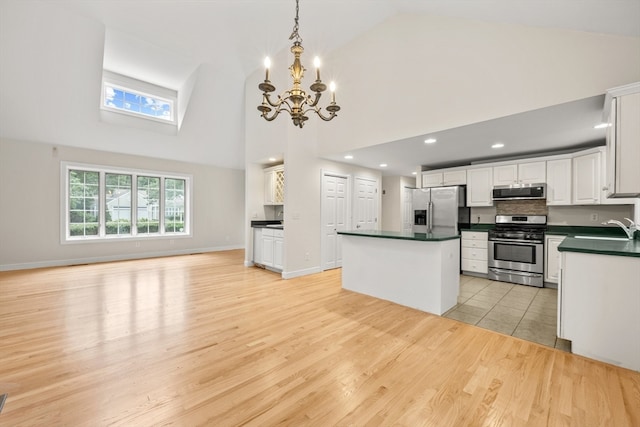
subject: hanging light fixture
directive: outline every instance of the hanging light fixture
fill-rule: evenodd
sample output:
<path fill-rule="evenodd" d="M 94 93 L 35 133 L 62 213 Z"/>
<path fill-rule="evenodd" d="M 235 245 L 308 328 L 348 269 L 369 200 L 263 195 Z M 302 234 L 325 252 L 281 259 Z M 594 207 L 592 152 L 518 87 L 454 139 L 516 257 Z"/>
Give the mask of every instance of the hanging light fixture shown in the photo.
<path fill-rule="evenodd" d="M 315 58 L 314 63 L 316 70 L 316 81 L 309 87 L 314 94 L 307 94 L 301 87 L 301 82 L 305 69 L 300 61 L 300 57 L 304 50 L 302 46 L 302 40 L 298 32 L 299 28 L 299 0 L 296 0 L 296 13 L 292 35 L 288 38 L 294 41 L 290 51 L 294 54 L 294 63 L 289 67 L 293 81 L 293 87 L 279 95 L 276 101 L 271 100 L 270 93 L 275 91 L 275 87 L 269 80 L 270 61 L 268 56 L 265 60 L 266 73 L 265 80 L 257 86 L 263 93 L 262 104 L 257 107 L 264 119 L 268 121 L 274 120 L 282 110 L 289 113 L 295 125 L 302 128 L 308 118 L 306 113 L 313 110 L 322 120 L 329 121 L 333 119 L 340 108 L 335 101 L 335 85 L 332 81 L 330 85 L 331 97 L 331 102 L 326 108 L 328 115 L 323 114 L 322 108 L 318 106 L 322 93 L 327 88 L 320 78 L 320 63 L 319 58 Z"/>

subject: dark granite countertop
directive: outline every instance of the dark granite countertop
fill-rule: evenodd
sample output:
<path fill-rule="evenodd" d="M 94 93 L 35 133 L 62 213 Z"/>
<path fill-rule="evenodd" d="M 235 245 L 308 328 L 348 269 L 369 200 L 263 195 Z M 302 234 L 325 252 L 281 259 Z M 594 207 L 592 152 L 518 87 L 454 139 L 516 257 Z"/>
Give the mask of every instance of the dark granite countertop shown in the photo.
<path fill-rule="evenodd" d="M 640 257 L 640 239 L 636 239 L 623 241 L 616 241 L 592 239 L 580 239 L 569 236 L 559 245 L 558 250 L 562 252 L 575 252 L 597 254 L 617 256 Z"/>
<path fill-rule="evenodd" d="M 278 220 L 253 220 L 255 221 L 251 221 L 251 227 L 254 228 L 261 228 L 280 229 L 284 229 L 284 224 L 282 224 L 282 221 Z"/>
<path fill-rule="evenodd" d="M 337 234 L 345 235 L 365 237 L 394 239 L 420 241 L 442 241 L 456 239 L 460 239 L 459 235 L 436 233 L 425 233 L 403 232 L 379 230 L 349 230 L 347 231 L 341 231 Z"/>
<path fill-rule="evenodd" d="M 495 224 L 484 223 L 480 223 L 478 224 L 471 224 L 470 226 L 461 228 L 460 231 L 470 231 L 487 232 L 490 230 L 495 228 Z"/>

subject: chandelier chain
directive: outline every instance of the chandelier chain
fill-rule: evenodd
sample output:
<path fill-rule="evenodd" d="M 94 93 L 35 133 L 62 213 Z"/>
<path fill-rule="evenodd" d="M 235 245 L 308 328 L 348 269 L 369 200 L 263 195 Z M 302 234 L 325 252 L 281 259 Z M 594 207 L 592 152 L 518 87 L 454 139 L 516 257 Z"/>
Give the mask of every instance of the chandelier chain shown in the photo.
<path fill-rule="evenodd" d="M 296 13 L 295 17 L 293 30 L 289 38 L 290 40 L 294 40 L 294 38 L 297 43 L 302 43 L 302 39 L 299 34 L 299 0 L 296 0 Z"/>

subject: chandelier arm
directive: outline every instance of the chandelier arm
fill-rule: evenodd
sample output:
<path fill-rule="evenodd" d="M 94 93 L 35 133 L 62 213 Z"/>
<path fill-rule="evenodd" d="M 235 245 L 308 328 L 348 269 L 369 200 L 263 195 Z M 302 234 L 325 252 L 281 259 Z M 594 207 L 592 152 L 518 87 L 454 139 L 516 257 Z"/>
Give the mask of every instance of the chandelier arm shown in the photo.
<path fill-rule="evenodd" d="M 310 107 L 316 107 L 321 97 L 321 93 L 317 92 L 316 91 L 314 99 L 311 95 L 307 95 L 306 102 Z"/>
<path fill-rule="evenodd" d="M 273 121 L 279 114 L 281 110 L 279 109 L 275 109 L 273 115 L 269 117 L 266 112 L 264 112 L 260 115 L 266 120 L 269 121 Z"/>
<path fill-rule="evenodd" d="M 311 108 L 304 111 L 304 115 L 305 114 L 310 111 L 314 111 L 321 119 L 325 121 L 329 121 L 333 119 L 337 114 L 334 112 L 330 112 L 328 116 L 323 115 L 322 112 L 322 108 L 317 107 L 315 108 Z"/>
<path fill-rule="evenodd" d="M 263 93 L 267 102 L 270 106 L 278 108 L 282 103 L 283 101 L 282 97 L 279 95 L 278 94 L 278 99 L 275 103 L 271 101 L 269 93 Z"/>

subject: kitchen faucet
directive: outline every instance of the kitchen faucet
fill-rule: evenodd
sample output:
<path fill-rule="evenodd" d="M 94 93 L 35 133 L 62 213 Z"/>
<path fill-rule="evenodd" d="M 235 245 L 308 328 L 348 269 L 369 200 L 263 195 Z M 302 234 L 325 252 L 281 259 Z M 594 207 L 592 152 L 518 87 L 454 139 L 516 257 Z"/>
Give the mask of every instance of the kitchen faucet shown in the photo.
<path fill-rule="evenodd" d="M 614 224 L 620 227 L 624 230 L 627 235 L 629 240 L 633 240 L 634 238 L 634 233 L 638 230 L 637 226 L 632 220 L 628 218 L 623 219 L 627 220 L 630 224 L 628 228 L 621 222 L 616 220 L 611 219 L 607 221 L 602 223 L 602 225 Z"/>

